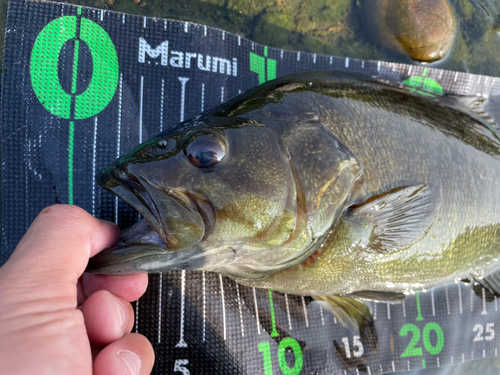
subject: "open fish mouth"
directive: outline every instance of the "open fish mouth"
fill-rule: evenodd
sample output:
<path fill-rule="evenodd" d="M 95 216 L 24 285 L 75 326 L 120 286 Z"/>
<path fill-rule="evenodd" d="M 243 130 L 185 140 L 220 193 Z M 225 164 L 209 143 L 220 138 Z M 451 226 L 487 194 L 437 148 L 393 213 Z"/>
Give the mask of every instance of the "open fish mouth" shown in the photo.
<path fill-rule="evenodd" d="M 199 269 L 206 260 L 201 252 L 199 244 L 209 235 L 216 221 L 216 211 L 212 204 L 201 194 L 189 192 L 184 189 L 163 189 L 141 181 L 141 179 L 127 172 L 118 166 L 114 166 L 103 169 L 98 175 L 97 180 L 102 187 L 121 198 L 139 212 L 145 218 L 122 232 L 120 239 L 116 244 L 102 251 L 91 259 L 87 268 L 87 272 L 115 274 L 126 274 L 144 272 L 159 272 L 166 270 Z M 173 215 L 175 221 L 170 220 Z"/>
<path fill-rule="evenodd" d="M 138 223 L 123 232 L 122 238 L 119 243 L 130 244 L 134 240 L 162 247 L 166 250 L 173 251 L 182 250 L 189 243 L 194 243 L 205 239 L 210 233 L 216 220 L 216 211 L 212 204 L 201 194 L 188 191 L 180 188 L 172 189 L 154 186 L 127 172 L 119 167 L 109 167 L 102 170 L 97 177 L 98 183 L 107 190 L 118 196 L 139 212 L 147 223 Z M 169 222 L 169 218 L 173 216 L 182 224 Z M 188 228 L 183 231 L 178 228 Z"/>
<path fill-rule="evenodd" d="M 119 167 L 107 167 L 100 172 L 96 178 L 99 184 L 107 190 L 116 195 L 138 211 L 151 227 L 157 234 L 166 247 L 172 246 L 172 242 L 175 242 L 164 229 L 159 220 L 160 216 L 157 208 L 153 201 L 151 196 L 146 189 L 135 176 L 130 175 Z M 147 228 L 143 225 L 141 225 L 141 232 Z M 137 225 L 137 224 L 129 228 L 128 232 Z"/>

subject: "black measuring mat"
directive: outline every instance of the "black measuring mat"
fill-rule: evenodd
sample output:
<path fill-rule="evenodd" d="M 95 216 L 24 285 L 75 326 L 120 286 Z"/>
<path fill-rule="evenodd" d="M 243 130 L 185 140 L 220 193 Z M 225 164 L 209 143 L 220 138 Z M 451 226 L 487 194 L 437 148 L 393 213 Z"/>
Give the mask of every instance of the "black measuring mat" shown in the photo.
<path fill-rule="evenodd" d="M 142 17 L 58 3 L 38 1 L 12 0 L 9 7 L 6 31 L 2 102 L 1 154 L 2 158 L 2 234 L 0 260 L 6 261 L 38 212 L 45 206 L 56 203 L 76 204 L 98 217 L 115 222 L 123 229 L 138 221 L 138 214 L 127 205 L 96 186 L 94 178 L 96 172 L 143 141 L 248 89 L 273 78 L 303 71 L 333 69 L 370 74 L 430 95 L 451 94 L 486 96 L 500 87 L 496 78 L 400 64 L 327 56 L 269 48 L 221 30 L 188 22 Z M 375 330 L 363 336 L 342 327 L 333 316 L 310 298 L 245 287 L 228 278 L 206 272 L 173 272 L 150 275 L 149 291 L 135 304 L 136 320 L 134 330 L 143 334 L 153 343 L 157 357 L 153 374 L 212 374 L 377 374 L 453 365 L 470 360 L 497 356 L 498 335 L 496 331 L 499 317 L 497 299 L 480 290 L 477 297 L 470 286 L 460 283 L 417 292 L 401 304 L 369 303 L 375 322 Z"/>

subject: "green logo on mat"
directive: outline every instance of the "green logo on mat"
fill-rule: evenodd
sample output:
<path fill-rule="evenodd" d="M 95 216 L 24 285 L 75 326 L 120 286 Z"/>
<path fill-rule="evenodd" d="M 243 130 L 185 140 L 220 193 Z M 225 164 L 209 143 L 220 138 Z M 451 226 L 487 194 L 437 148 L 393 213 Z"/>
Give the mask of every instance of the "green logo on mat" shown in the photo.
<path fill-rule="evenodd" d="M 433 97 L 437 94 L 438 95 L 444 95 L 444 91 L 441 85 L 436 81 L 430 78 L 426 77 L 428 70 L 429 69 L 425 68 L 422 76 L 411 77 L 402 82 L 404 85 L 409 87 L 409 90 L 425 96 L 429 96 Z"/>
<path fill-rule="evenodd" d="M 95 23 L 81 16 L 81 8 L 78 8 L 78 16 L 66 16 L 53 20 L 41 31 L 36 40 L 31 54 L 30 71 L 33 88 L 36 95 L 44 107 L 54 115 L 67 119 L 83 119 L 94 116 L 103 110 L 112 99 L 117 87 L 119 76 L 118 60 L 115 48 L 109 36 L 104 29 Z M 61 52 L 65 44 L 70 40 L 74 40 L 74 47 L 72 77 L 71 92 L 64 90 L 60 83 L 58 68 Z M 86 90 L 81 93 L 77 94 L 78 60 L 80 43 L 85 43 L 91 52 L 93 69 L 91 78 Z"/>
<path fill-rule="evenodd" d="M 276 67 L 277 63 L 275 59 L 267 58 L 268 53 L 268 49 L 267 45 L 264 49 L 264 57 L 258 55 L 254 53 L 250 52 L 250 71 L 258 74 L 259 84 L 261 84 L 265 82 L 276 78 Z"/>

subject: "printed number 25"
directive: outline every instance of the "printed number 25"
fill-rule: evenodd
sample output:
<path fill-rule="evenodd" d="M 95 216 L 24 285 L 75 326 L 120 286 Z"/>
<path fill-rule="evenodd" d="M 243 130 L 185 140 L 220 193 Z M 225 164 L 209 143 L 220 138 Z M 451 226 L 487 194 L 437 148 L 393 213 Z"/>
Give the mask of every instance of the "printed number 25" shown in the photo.
<path fill-rule="evenodd" d="M 482 340 L 490 341 L 494 339 L 495 335 L 494 327 L 494 323 L 487 323 L 486 326 L 486 330 L 485 330 L 488 335 L 485 335 L 483 338 L 483 333 L 484 329 L 482 324 L 478 324 L 474 325 L 473 330 L 473 332 L 477 332 L 476 336 L 474 337 L 473 342 L 484 341 Z"/>

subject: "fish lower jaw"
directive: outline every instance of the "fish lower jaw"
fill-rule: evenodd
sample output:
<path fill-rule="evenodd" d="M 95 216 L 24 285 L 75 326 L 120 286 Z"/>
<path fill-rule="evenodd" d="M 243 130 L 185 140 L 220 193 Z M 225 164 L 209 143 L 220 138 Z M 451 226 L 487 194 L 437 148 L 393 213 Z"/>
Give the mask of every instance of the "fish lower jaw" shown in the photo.
<path fill-rule="evenodd" d="M 163 237 L 158 234 L 157 230 L 154 229 L 146 219 L 142 219 L 135 224 L 124 231 L 123 231 L 121 236 L 117 244 L 112 247 L 115 251 L 121 248 L 125 248 L 140 244 L 141 245 L 145 246 L 149 245 L 157 247 L 163 247 L 167 252 L 169 248 Z"/>

